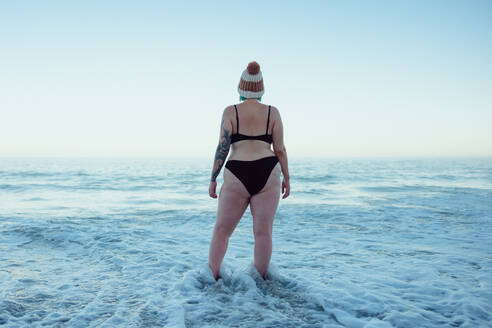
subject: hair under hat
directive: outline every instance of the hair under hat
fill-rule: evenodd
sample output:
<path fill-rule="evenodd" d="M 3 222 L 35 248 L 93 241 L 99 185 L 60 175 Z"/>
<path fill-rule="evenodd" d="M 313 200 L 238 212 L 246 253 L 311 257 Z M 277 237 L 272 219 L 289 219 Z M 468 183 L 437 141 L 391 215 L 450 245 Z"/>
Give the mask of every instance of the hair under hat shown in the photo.
<path fill-rule="evenodd" d="M 255 61 L 249 63 L 246 69 L 242 73 L 240 81 L 238 87 L 238 92 L 242 98 L 260 98 L 264 93 L 264 89 L 262 73 L 260 69 L 260 65 Z"/>

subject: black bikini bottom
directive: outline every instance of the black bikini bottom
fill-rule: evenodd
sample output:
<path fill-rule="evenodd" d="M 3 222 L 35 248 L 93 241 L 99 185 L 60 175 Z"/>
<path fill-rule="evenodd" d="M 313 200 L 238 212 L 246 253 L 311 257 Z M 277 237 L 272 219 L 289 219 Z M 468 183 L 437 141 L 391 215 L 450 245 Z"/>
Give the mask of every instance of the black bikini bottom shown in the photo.
<path fill-rule="evenodd" d="M 225 167 L 231 171 L 242 183 L 250 194 L 253 195 L 261 191 L 265 185 L 274 167 L 279 161 L 276 156 L 270 156 L 251 161 L 231 160 L 226 161 Z"/>

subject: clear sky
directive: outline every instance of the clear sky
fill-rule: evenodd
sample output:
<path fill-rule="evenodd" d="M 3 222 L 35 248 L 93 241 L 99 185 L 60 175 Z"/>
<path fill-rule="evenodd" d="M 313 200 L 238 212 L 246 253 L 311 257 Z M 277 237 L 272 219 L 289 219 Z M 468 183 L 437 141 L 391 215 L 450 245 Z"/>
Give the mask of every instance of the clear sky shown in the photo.
<path fill-rule="evenodd" d="M 239 102 L 237 88 L 241 72 L 254 59 L 261 64 L 265 87 L 264 103 L 277 106 L 283 117 L 286 147 L 290 156 L 342 157 L 347 156 L 492 156 L 492 0 L 405 1 L 124 1 L 0 1 L 0 156 L 149 156 L 212 157 L 217 144 L 221 114 L 226 106 Z"/>

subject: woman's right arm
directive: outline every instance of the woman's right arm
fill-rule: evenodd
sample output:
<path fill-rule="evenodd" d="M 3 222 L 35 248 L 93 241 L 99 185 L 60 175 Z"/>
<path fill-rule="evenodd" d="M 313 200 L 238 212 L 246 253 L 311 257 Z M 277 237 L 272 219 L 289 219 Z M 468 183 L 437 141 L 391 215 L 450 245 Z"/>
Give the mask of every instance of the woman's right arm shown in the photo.
<path fill-rule="evenodd" d="M 283 198 L 284 199 L 290 195 L 290 178 L 288 166 L 288 162 L 286 149 L 284 144 L 283 135 L 283 126 L 279 111 L 275 107 L 271 106 L 274 108 L 276 119 L 273 128 L 272 132 L 273 136 L 273 149 L 275 154 L 279 160 L 283 176 L 282 186 L 282 190 Z"/>

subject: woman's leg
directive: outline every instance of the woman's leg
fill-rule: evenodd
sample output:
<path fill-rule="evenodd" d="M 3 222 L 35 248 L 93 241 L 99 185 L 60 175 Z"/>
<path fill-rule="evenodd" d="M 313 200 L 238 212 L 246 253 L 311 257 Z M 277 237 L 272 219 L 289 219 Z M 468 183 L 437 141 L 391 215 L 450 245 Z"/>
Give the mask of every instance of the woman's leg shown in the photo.
<path fill-rule="evenodd" d="M 260 193 L 253 195 L 250 200 L 250 207 L 253 218 L 253 228 L 255 241 L 254 252 L 254 265 L 263 278 L 267 271 L 270 261 L 272 250 L 272 229 L 274 217 L 278 205 L 280 194 L 280 166 L 278 163 L 273 170 L 265 186 Z"/>
<path fill-rule="evenodd" d="M 211 242 L 209 252 L 209 265 L 216 280 L 218 279 L 221 264 L 226 252 L 229 238 L 243 215 L 249 203 L 249 194 L 246 189 L 242 184 L 229 170 L 225 169 L 224 174 L 224 182 L 220 190 L 218 202 L 218 206 L 217 217 Z"/>

